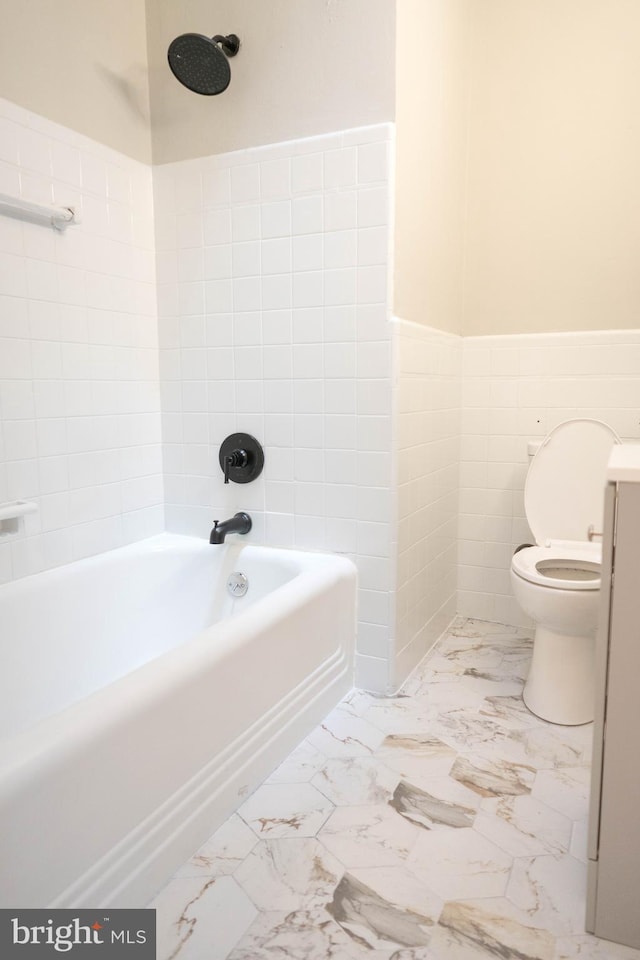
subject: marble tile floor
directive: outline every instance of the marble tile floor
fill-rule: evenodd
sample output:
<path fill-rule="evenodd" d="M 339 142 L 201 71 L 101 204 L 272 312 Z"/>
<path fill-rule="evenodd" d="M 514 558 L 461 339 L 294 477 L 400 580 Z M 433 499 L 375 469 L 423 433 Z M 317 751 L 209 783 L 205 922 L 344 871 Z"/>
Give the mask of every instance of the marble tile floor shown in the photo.
<path fill-rule="evenodd" d="M 640 960 L 640 952 L 588 936 L 584 931 L 586 875 L 586 828 L 592 725 L 570 728 L 548 724 L 528 713 L 520 697 L 532 645 L 523 631 L 492 623 L 457 619 L 396 697 L 383 698 L 354 690 L 180 870 L 154 900 L 158 924 L 158 960 L 477 960 L 484 958 L 528 960 Z"/>

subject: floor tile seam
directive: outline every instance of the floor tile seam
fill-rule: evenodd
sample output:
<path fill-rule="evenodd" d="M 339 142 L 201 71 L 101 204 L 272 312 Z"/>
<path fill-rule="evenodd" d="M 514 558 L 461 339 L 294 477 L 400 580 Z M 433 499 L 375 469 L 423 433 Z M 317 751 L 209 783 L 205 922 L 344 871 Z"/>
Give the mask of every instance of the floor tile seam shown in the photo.
<path fill-rule="evenodd" d="M 413 822 L 408 820 L 391 808 L 396 817 L 400 818 L 402 828 L 406 831 L 407 826 L 413 831 L 413 838 L 410 844 L 406 848 L 406 855 L 389 848 L 383 848 L 386 852 L 387 856 L 391 855 L 398 860 L 398 865 L 406 865 L 409 861 L 410 856 L 420 839 L 421 835 L 421 828 Z M 324 836 L 336 836 L 336 834 L 325 833 L 317 835 L 316 839 L 330 855 L 334 856 L 340 863 L 344 864 L 345 870 L 356 869 L 360 869 L 360 867 L 349 867 L 341 858 L 340 854 L 331 850 L 324 841 Z M 368 865 L 372 868 L 375 866 L 384 867 L 388 867 L 388 864 L 380 863 Z M 371 805 L 371 809 L 381 806 L 385 808 L 390 805 Z"/>
<path fill-rule="evenodd" d="M 545 850 L 537 854 L 521 855 L 515 855 L 502 844 L 499 840 L 492 836 L 488 836 L 479 829 L 476 824 L 477 815 L 471 828 L 476 830 L 478 834 L 491 842 L 506 855 L 515 861 L 517 859 L 523 859 L 529 856 L 536 857 L 550 855 L 554 855 L 551 851 Z M 537 842 L 543 844 L 543 840 L 534 834 L 525 833 L 515 826 L 515 829 L 525 837 Z M 496 819 L 500 818 L 486 811 L 478 811 L 489 817 Z M 563 848 L 560 855 L 569 854 L 569 846 Z M 504 822 L 509 824 L 509 820 Z"/>
<path fill-rule="evenodd" d="M 288 914 L 295 912 L 325 908 L 328 901 L 326 900 L 327 894 L 325 893 L 301 894 L 297 891 L 291 891 L 295 894 L 298 894 L 299 900 L 294 910 L 283 910 L 283 912 Z M 237 881 L 241 890 L 257 911 L 259 915 L 282 912 L 279 910 L 271 909 L 264 909 L 259 906 L 248 891 Z M 331 895 L 334 893 L 344 876 L 345 870 L 332 888 Z"/>
<path fill-rule="evenodd" d="M 321 841 L 319 841 L 328 853 L 338 860 L 343 869 L 340 879 L 337 883 L 336 887 L 346 874 L 359 870 L 382 869 L 397 869 L 406 868 L 407 864 L 406 859 L 397 854 L 395 855 L 396 859 L 393 863 L 371 863 L 369 862 L 355 866 L 348 866 L 340 859 L 340 855 L 332 851 Z"/>
<path fill-rule="evenodd" d="M 521 761 L 516 760 L 497 750 L 494 753 L 483 744 L 475 747 L 470 747 L 466 750 L 460 751 L 463 756 L 480 755 L 489 760 L 497 758 L 500 762 L 532 767 L 536 775 L 540 772 L 561 769 L 565 769 L 570 766 L 573 768 L 575 764 L 568 762 L 547 760 L 539 761 L 535 758 L 527 758 Z"/>
<path fill-rule="evenodd" d="M 336 800 L 331 798 L 324 792 L 320 786 L 314 785 L 319 792 L 336 808 L 345 809 L 356 806 L 374 806 L 377 804 L 356 804 L 352 802 L 348 803 L 340 803 Z M 383 802 L 384 804 L 388 804 L 393 795 L 398 784 L 389 793 L 389 799 Z"/>

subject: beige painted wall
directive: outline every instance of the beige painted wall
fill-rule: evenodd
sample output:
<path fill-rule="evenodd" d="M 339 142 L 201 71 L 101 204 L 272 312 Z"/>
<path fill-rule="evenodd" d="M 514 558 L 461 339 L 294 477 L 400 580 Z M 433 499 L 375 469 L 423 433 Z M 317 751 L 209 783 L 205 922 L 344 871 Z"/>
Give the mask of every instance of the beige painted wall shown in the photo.
<path fill-rule="evenodd" d="M 149 162 L 151 156 L 144 0 L 0 0 L 0 96 L 140 160 Z"/>
<path fill-rule="evenodd" d="M 471 25 L 471 4 L 476 0 L 398 0 L 396 33 L 397 55 L 396 121 L 397 129 L 397 158 L 394 313 L 401 318 L 456 333 L 461 331 L 463 245 Z"/>
<path fill-rule="evenodd" d="M 264 144 L 390 120 L 394 118 L 395 0 L 180 0 L 147 0 L 154 161 L 160 163 Z M 229 88 L 216 98 L 191 93 L 172 76 L 165 59 L 170 40 L 184 32 L 219 34 L 235 33 L 241 37 L 242 49 L 231 62 L 232 78 Z"/>
<path fill-rule="evenodd" d="M 470 143 L 468 233 L 463 334 L 476 334 L 608 329 L 640 327 L 640 55 L 640 3 L 635 0 L 475 0 L 477 16 Z"/>

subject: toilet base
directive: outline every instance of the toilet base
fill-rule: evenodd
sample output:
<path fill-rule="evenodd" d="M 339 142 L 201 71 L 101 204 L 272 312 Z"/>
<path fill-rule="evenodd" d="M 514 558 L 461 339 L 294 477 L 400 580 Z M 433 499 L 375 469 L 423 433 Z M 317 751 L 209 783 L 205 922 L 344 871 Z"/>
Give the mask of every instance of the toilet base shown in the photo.
<path fill-rule="evenodd" d="M 528 709 L 537 716 L 549 722 L 564 725 L 581 725 L 594 720 L 594 672 L 595 636 L 569 636 L 556 633 L 542 626 L 538 626 L 534 638 L 532 662 L 523 692 L 523 700 Z"/>

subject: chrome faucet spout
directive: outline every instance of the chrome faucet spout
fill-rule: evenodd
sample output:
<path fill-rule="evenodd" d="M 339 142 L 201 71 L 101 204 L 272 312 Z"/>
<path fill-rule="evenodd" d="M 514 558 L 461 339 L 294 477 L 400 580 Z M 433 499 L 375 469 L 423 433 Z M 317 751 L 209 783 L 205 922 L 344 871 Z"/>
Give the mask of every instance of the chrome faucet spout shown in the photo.
<path fill-rule="evenodd" d="M 219 544 L 224 543 L 227 535 L 231 533 L 246 534 L 251 530 L 252 524 L 250 516 L 244 512 L 240 512 L 235 514 L 232 518 L 222 521 L 214 521 L 214 526 L 210 535 L 210 544 Z"/>

